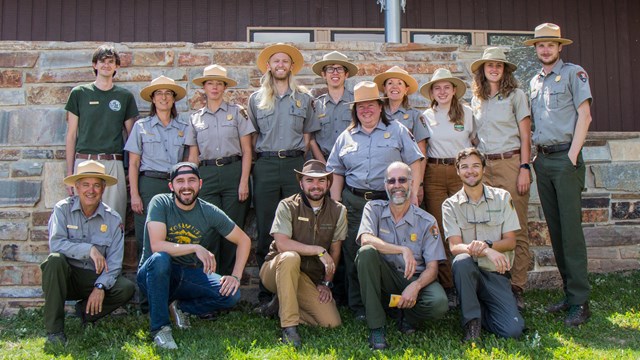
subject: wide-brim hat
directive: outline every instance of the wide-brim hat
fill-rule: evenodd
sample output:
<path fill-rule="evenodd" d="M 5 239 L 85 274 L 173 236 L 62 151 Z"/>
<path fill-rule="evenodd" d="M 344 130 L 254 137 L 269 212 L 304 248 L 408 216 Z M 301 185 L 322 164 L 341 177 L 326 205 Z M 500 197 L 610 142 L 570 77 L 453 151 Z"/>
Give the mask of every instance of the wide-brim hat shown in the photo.
<path fill-rule="evenodd" d="M 394 78 L 398 78 L 404 81 L 408 88 L 407 94 L 415 93 L 418 89 L 418 82 L 405 70 L 397 66 L 392 67 L 383 73 L 376 75 L 373 80 L 377 85 L 379 90 L 384 93 L 384 84 L 387 79 Z"/>
<path fill-rule="evenodd" d="M 186 89 L 176 84 L 175 80 L 174 80 L 162 75 L 157 78 L 153 79 L 150 84 L 141 90 L 140 93 L 141 98 L 149 102 L 153 102 L 151 98 L 154 91 L 161 89 L 167 89 L 171 90 L 176 94 L 174 97 L 175 101 L 178 101 L 186 96 Z"/>
<path fill-rule="evenodd" d="M 345 67 L 349 73 L 349 76 L 353 76 L 357 75 L 358 71 L 358 67 L 354 64 L 350 62 L 347 56 L 337 51 L 333 51 L 323 56 L 322 60 L 317 62 L 312 65 L 312 71 L 319 76 L 322 76 L 322 72 L 325 66 L 330 65 L 337 64 L 341 65 Z"/>
<path fill-rule="evenodd" d="M 539 25 L 535 28 L 534 35 L 534 39 L 530 39 L 523 41 L 524 45 L 531 46 L 538 42 L 545 41 L 552 41 L 560 43 L 562 45 L 568 45 L 574 42 L 570 39 L 562 38 L 561 34 L 561 30 L 559 26 L 555 24 L 551 23 L 544 23 Z"/>
<path fill-rule="evenodd" d="M 216 64 L 214 64 L 206 67 L 203 71 L 203 77 L 198 77 L 192 80 L 192 83 L 199 86 L 203 86 L 206 81 L 215 80 L 222 81 L 226 83 L 228 87 L 233 87 L 237 85 L 236 81 L 228 77 L 226 68 Z"/>
<path fill-rule="evenodd" d="M 294 171 L 298 174 L 296 175 L 299 181 L 302 177 L 302 176 L 306 176 L 310 177 L 317 178 L 327 177 L 330 181 L 333 179 L 333 171 L 326 171 L 326 165 L 324 162 L 317 160 L 308 160 L 303 166 L 301 171 L 294 169 Z"/>
<path fill-rule="evenodd" d="M 379 89 L 375 83 L 371 81 L 362 81 L 354 86 L 354 101 L 348 104 L 354 104 L 360 102 L 378 100 L 382 101 L 387 98 L 380 95 Z"/>
<path fill-rule="evenodd" d="M 270 58 L 275 54 L 280 53 L 284 53 L 288 55 L 292 60 L 292 64 L 291 73 L 295 75 L 302 69 L 304 63 L 304 59 L 302 53 L 298 49 L 293 46 L 281 43 L 279 43 L 267 47 L 261 51 L 258 57 L 257 61 L 257 65 L 260 71 L 264 74 L 267 70 L 267 65 Z"/>
<path fill-rule="evenodd" d="M 445 68 L 440 68 L 435 71 L 431 80 L 420 87 L 420 92 L 423 96 L 429 100 L 432 100 L 430 92 L 432 85 L 440 81 L 448 81 L 452 83 L 456 88 L 456 94 L 455 94 L 458 99 L 462 98 L 466 92 L 467 86 L 464 81 L 459 78 L 453 76 L 449 70 Z"/>
<path fill-rule="evenodd" d="M 513 71 L 517 70 L 517 65 L 507 61 L 506 56 L 504 52 L 501 48 L 497 47 L 490 47 L 485 49 L 482 58 L 473 62 L 471 65 L 471 71 L 474 72 L 480 68 L 484 63 L 489 62 L 500 62 L 504 63 L 505 67 L 509 67 Z"/>
<path fill-rule="evenodd" d="M 100 178 L 106 182 L 106 186 L 110 186 L 115 184 L 118 182 L 117 178 L 106 174 L 105 167 L 104 165 L 96 161 L 92 160 L 87 160 L 78 164 L 76 174 L 68 176 L 63 179 L 64 184 L 68 186 L 74 186 L 76 181 L 83 178 Z"/>

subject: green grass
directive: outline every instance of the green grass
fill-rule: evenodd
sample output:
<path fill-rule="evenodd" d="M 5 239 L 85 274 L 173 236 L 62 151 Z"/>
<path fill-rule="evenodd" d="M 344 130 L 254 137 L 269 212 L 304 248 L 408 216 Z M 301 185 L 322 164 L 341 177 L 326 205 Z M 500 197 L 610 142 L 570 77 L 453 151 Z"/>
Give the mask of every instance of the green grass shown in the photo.
<path fill-rule="evenodd" d="M 156 349 L 149 340 L 148 317 L 139 315 L 113 316 L 99 322 L 97 326 L 83 329 L 78 318 L 69 317 L 66 322 L 66 333 L 69 341 L 66 347 L 45 345 L 45 335 L 41 311 L 22 311 L 16 316 L 0 319 L 0 359 L 165 359 L 327 359 L 572 359 L 640 359 L 640 271 L 621 274 L 592 274 L 590 278 L 593 288 L 591 307 L 593 315 L 590 321 L 579 328 L 567 328 L 563 326 L 562 315 L 549 315 L 543 310 L 545 305 L 560 298 L 561 291 L 528 291 L 525 296 L 528 307 L 524 314 L 528 330 L 520 340 L 500 339 L 484 332 L 482 340 L 471 344 L 461 344 L 462 331 L 459 325 L 459 311 L 451 312 L 441 321 L 427 323 L 425 327 L 412 336 L 403 336 L 391 324 L 388 328 L 387 337 L 391 347 L 384 351 L 370 351 L 367 345 L 368 331 L 364 324 L 356 322 L 348 312 L 341 310 L 344 325 L 335 329 L 323 329 L 300 326 L 304 344 L 300 350 L 279 344 L 279 323 L 275 320 L 265 319 L 249 313 L 250 308 L 247 304 L 215 321 L 192 320 L 192 329 L 184 331 L 173 330 L 179 349 L 174 351 Z"/>

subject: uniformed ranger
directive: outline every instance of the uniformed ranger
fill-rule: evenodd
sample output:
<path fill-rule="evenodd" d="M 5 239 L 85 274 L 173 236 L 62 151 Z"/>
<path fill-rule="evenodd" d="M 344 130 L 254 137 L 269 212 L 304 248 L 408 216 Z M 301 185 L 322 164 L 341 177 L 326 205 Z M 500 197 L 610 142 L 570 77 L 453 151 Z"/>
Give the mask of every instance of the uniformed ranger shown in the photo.
<path fill-rule="evenodd" d="M 355 241 L 362 215 L 363 208 L 368 200 L 387 199 L 384 184 L 384 176 L 387 166 L 397 160 L 410 165 L 413 173 L 419 173 L 423 156 L 409 130 L 397 122 L 388 121 L 383 109 L 383 100 L 380 96 L 376 84 L 370 81 L 364 81 L 355 85 L 351 124 L 338 138 L 331 152 L 327 165 L 328 171 L 334 171 L 334 180 L 331 187 L 331 196 L 334 200 L 342 202 L 348 209 L 348 237 L 343 243 L 343 252 L 347 277 L 348 305 L 358 318 L 364 320 L 364 309 L 362 304 L 354 261 L 358 246 Z M 417 205 L 417 194 L 420 183 L 414 182 L 410 198 L 412 204 Z"/>
<path fill-rule="evenodd" d="M 457 156 L 455 165 L 464 187 L 442 204 L 444 231 L 451 251 L 455 257 L 452 264 L 454 279 L 461 307 L 462 323 L 465 330 L 463 342 L 480 339 L 482 327 L 500 337 L 511 338 L 519 338 L 524 328 L 524 320 L 519 312 L 509 279 L 514 257 L 513 250 L 516 244 L 515 233 L 519 228 L 519 223 L 510 194 L 506 190 L 483 185 L 483 176 L 486 163 L 485 156 L 473 147 L 461 151 Z"/>
<path fill-rule="evenodd" d="M 345 82 L 348 77 L 357 75 L 358 70 L 357 66 L 350 62 L 346 55 L 336 51 L 333 51 L 323 56 L 322 60 L 313 64 L 312 69 L 317 75 L 322 77 L 327 82 L 327 93 L 320 95 L 316 100 L 316 107 L 315 116 L 320 125 L 321 129 L 313 134 L 321 154 L 314 154 L 314 157 L 324 162 L 328 159 L 331 150 L 338 136 L 348 127 L 351 122 L 351 109 L 349 104 L 353 101 L 353 92 L 345 88 Z"/>
<path fill-rule="evenodd" d="M 149 116 L 136 122 L 128 139 L 124 149 L 129 152 L 129 168 L 130 200 L 135 222 L 135 233 L 137 242 L 138 256 L 142 256 L 142 250 L 147 207 L 152 197 L 157 194 L 170 192 L 167 183 L 169 172 L 172 166 L 183 160 L 185 152 L 185 131 L 187 127 L 187 123 L 179 119 L 175 103 L 185 97 L 187 91 L 182 87 L 176 84 L 174 80 L 161 75 L 140 91 L 141 98 L 151 103 Z"/>
<path fill-rule="evenodd" d="M 385 294 L 384 299 L 390 298 L 389 306 L 401 309 L 401 315 L 397 322 L 399 330 L 404 334 L 415 333 L 415 327 L 427 319 L 437 319 L 442 317 L 448 309 L 448 302 L 444 290 L 437 280 L 438 268 L 438 261 L 444 259 L 445 254 L 435 218 L 417 206 L 411 204 L 409 199 L 413 181 L 410 167 L 402 162 L 394 162 L 386 169 L 385 188 L 389 200 L 376 200 L 368 202 L 365 206 L 358 234 L 358 241 L 362 246 L 359 250 L 355 261 L 366 313 L 366 320 L 370 331 L 369 344 L 374 349 L 383 349 L 387 347 L 384 326 L 386 322 L 385 304 L 381 299 L 381 294 Z"/>
<path fill-rule="evenodd" d="M 533 77 L 530 83 L 531 112 L 535 127 L 533 139 L 538 151 L 534 164 L 539 195 L 548 227 L 557 265 L 563 280 L 564 298 L 546 309 L 552 313 L 569 310 L 564 322 L 568 326 L 577 326 L 587 321 L 590 316 L 588 303 L 590 288 L 588 280 L 587 253 L 582 225 L 581 196 L 585 183 L 585 166 L 581 151 L 591 122 L 590 106 L 592 101 L 588 75 L 582 67 L 561 61 L 560 56 L 563 46 L 571 44 L 571 40 L 562 38 L 560 29 L 556 24 L 544 23 L 536 27 L 533 39 L 525 41 L 525 45 L 534 45 L 538 59 L 542 64 L 542 70 Z"/>
<path fill-rule="evenodd" d="M 314 119 L 314 100 L 305 88 L 297 85 L 294 76 L 302 69 L 304 60 L 298 48 L 284 44 L 275 44 L 265 48 L 258 56 L 257 65 L 263 74 L 260 89 L 252 94 L 249 99 L 249 117 L 257 132 L 253 134 L 252 139 L 257 158 L 253 172 L 255 194 L 254 203 L 257 227 L 257 243 L 256 252 L 259 268 L 263 263 L 271 242 L 270 230 L 279 201 L 298 192 L 299 186 L 294 176 L 294 169 L 302 168 L 304 161 L 303 153 L 315 146 L 314 154 L 319 152 L 311 134 L 320 129 L 319 125 Z M 270 296 L 263 291 L 259 296 L 261 301 L 270 300 Z"/>
<path fill-rule="evenodd" d="M 189 146 L 189 161 L 198 164 L 203 183 L 200 195 L 202 199 L 222 209 L 242 230 L 249 204 L 249 181 L 252 159 L 251 135 L 256 131 L 247 114 L 243 107 L 224 101 L 223 97 L 227 88 L 236 86 L 237 82 L 227 76 L 227 70 L 221 66 L 214 64 L 204 68 L 203 76 L 192 80 L 193 84 L 203 87 L 206 100 L 206 105 L 191 115 L 185 144 Z M 218 266 L 216 270 L 220 275 L 231 275 L 235 262 L 236 244 L 226 241 L 215 241 L 211 243 L 218 248 L 208 249 L 215 255 Z"/>

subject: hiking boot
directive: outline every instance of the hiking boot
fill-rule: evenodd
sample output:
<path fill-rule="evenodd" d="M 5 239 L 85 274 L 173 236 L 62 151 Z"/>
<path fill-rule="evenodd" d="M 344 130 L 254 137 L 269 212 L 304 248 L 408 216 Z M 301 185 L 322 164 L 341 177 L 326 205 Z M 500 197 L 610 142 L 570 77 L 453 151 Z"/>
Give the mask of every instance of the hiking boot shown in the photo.
<path fill-rule="evenodd" d="M 188 314 L 181 311 L 178 306 L 178 300 L 174 300 L 169 306 L 169 310 L 170 316 L 178 329 L 186 329 L 190 328 L 190 323 Z"/>
<path fill-rule="evenodd" d="M 178 349 L 177 345 L 172 335 L 172 331 L 171 326 L 165 325 L 155 334 L 154 339 L 154 343 L 159 347 L 165 349 Z"/>
<path fill-rule="evenodd" d="M 55 333 L 48 333 L 46 342 L 51 345 L 54 346 L 60 345 L 65 346 L 67 342 L 67 340 L 66 336 L 64 332 L 59 332 Z"/>
<path fill-rule="evenodd" d="M 259 306 L 254 309 L 254 313 L 265 317 L 274 318 L 278 315 L 279 309 L 279 301 L 277 295 L 274 295 L 270 301 Z"/>
<path fill-rule="evenodd" d="M 400 319 L 397 324 L 398 329 L 402 334 L 406 335 L 410 335 L 415 334 L 416 330 L 409 322 L 404 319 Z"/>
<path fill-rule="evenodd" d="M 511 289 L 515 298 L 518 310 L 521 312 L 525 310 L 525 304 L 523 295 L 524 291 L 524 290 L 516 286 L 512 285 Z"/>
<path fill-rule="evenodd" d="M 571 326 L 575 327 L 580 325 L 586 322 L 590 318 L 591 314 L 588 302 L 583 303 L 585 304 L 577 305 L 571 305 L 569 308 L 569 312 L 567 316 L 564 321 L 566 326 Z"/>
<path fill-rule="evenodd" d="M 375 329 L 371 329 L 369 339 L 368 338 L 370 348 L 374 350 L 385 350 L 388 346 L 385 335 L 385 331 L 383 327 Z"/>
<path fill-rule="evenodd" d="M 476 340 L 480 339 L 481 335 L 481 323 L 479 318 L 475 318 L 467 322 L 464 327 L 465 333 L 462 341 L 465 342 Z"/>
<path fill-rule="evenodd" d="M 301 338 L 298 332 L 297 331 L 297 326 L 289 326 L 291 327 L 286 327 L 282 328 L 282 343 L 294 346 L 294 347 L 298 348 L 302 345 L 301 342 Z"/>
<path fill-rule="evenodd" d="M 455 309 L 458 305 L 458 299 L 455 288 L 446 288 L 445 291 L 447 297 L 449 310 L 451 310 Z"/>
<path fill-rule="evenodd" d="M 552 304 L 545 308 L 548 313 L 556 313 L 568 310 L 569 309 L 569 305 L 566 298 L 563 298 L 562 300 L 556 303 Z"/>

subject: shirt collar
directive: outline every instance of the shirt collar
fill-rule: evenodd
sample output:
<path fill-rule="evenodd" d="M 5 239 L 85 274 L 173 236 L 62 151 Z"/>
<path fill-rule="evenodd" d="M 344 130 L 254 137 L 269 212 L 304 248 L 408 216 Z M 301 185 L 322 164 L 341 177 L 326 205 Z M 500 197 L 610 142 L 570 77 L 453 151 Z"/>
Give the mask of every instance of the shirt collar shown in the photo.
<path fill-rule="evenodd" d="M 87 218 L 90 219 L 96 216 L 96 215 L 100 215 L 103 219 L 105 216 L 105 208 L 103 202 L 101 201 L 98 206 L 96 210 L 92 215 Z M 82 211 L 79 197 L 78 195 L 74 195 L 73 199 L 73 203 L 71 208 L 71 212 L 80 211 L 82 214 Z"/>
<path fill-rule="evenodd" d="M 470 203 L 467 195 L 463 188 L 456 194 L 458 203 L 461 204 L 466 203 Z M 483 198 L 482 196 L 479 203 L 480 203 L 486 199 L 494 200 L 494 195 L 484 183 L 483 184 Z"/>
<path fill-rule="evenodd" d="M 415 219 L 414 209 L 414 205 L 410 205 L 406 213 L 399 222 L 394 225 L 399 225 L 405 222 L 412 226 L 416 224 Z M 387 218 L 391 219 L 391 221 L 395 223 L 393 219 L 393 216 L 390 210 L 391 204 L 390 206 L 389 201 L 387 201 L 387 204 L 383 209 L 381 216 L 381 218 Z M 408 198 L 407 201 L 411 201 Z"/>
<path fill-rule="evenodd" d="M 541 69 L 539 75 L 543 77 L 550 75 L 552 73 L 559 74 L 561 69 L 564 64 L 563 60 L 561 59 L 559 59 L 553 67 L 550 73 L 545 75 L 544 70 L 545 69 Z"/>

